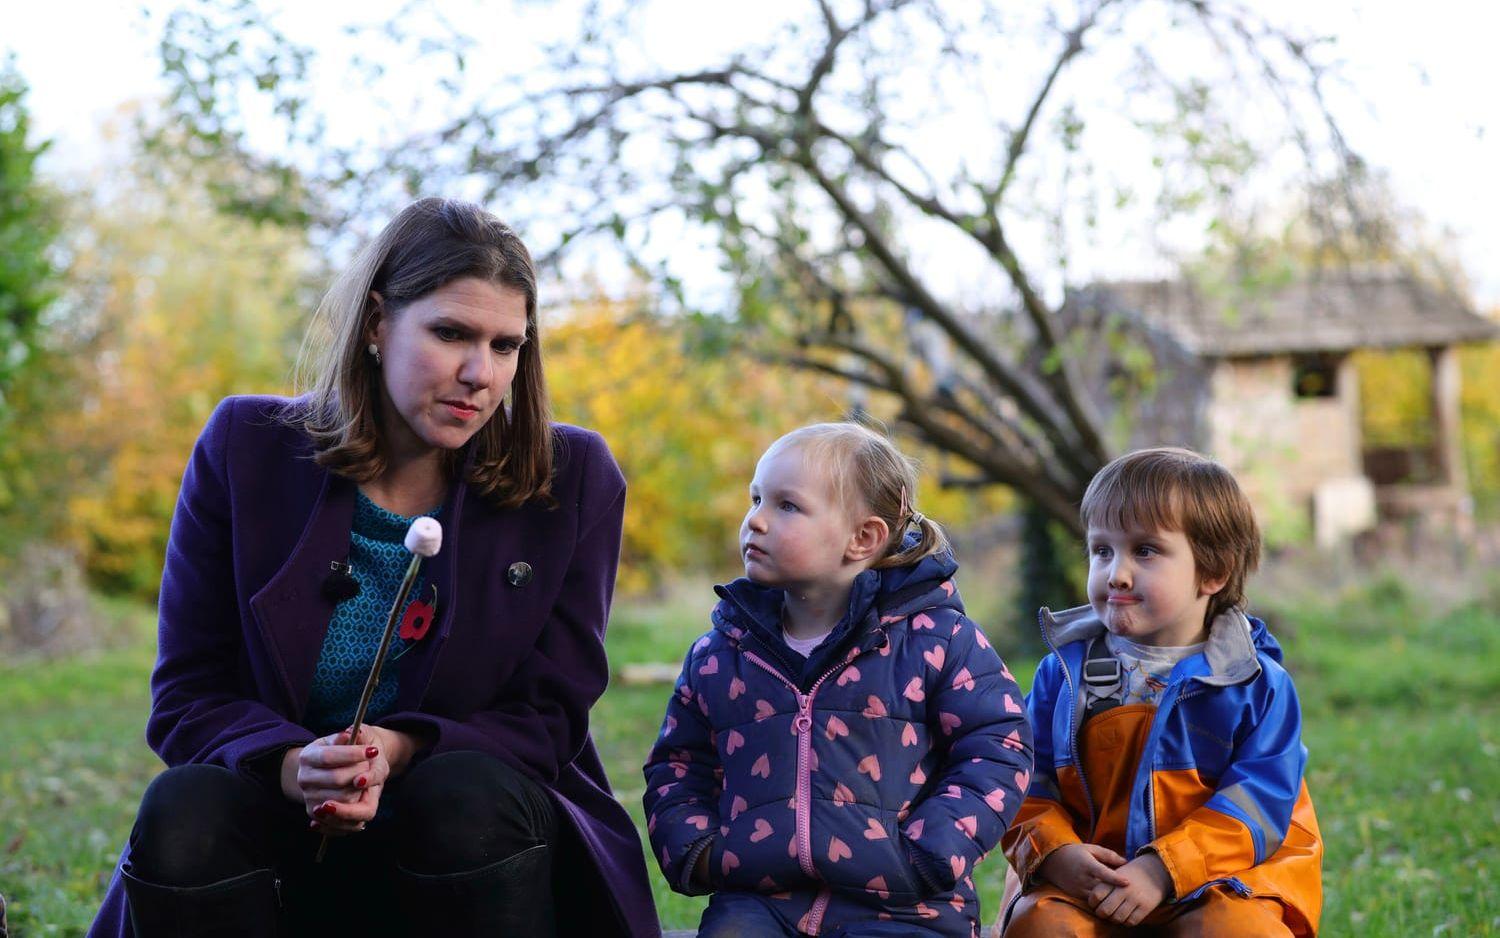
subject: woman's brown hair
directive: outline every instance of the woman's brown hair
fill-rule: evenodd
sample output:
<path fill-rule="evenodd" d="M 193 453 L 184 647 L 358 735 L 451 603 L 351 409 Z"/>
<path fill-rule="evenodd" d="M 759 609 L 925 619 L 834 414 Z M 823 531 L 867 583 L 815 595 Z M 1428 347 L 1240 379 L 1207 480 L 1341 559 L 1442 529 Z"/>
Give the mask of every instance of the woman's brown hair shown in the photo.
<path fill-rule="evenodd" d="M 487 501 L 499 507 L 514 507 L 534 499 L 549 500 L 554 448 L 537 323 L 537 279 L 531 256 L 515 231 L 475 203 L 429 197 L 412 203 L 396 216 L 333 283 L 314 316 L 299 354 L 296 385 L 307 399 L 285 418 L 313 438 L 316 463 L 360 483 L 376 478 L 385 470 L 387 455 L 380 433 L 380 372 L 366 350 L 367 330 L 377 309 L 371 291 L 381 296 L 380 313 L 395 316 L 403 307 L 461 278 L 476 278 L 523 294 L 528 325 L 508 399 L 463 449 L 447 453 L 449 471 L 457 471 L 467 449 L 473 455 L 465 478 Z"/>

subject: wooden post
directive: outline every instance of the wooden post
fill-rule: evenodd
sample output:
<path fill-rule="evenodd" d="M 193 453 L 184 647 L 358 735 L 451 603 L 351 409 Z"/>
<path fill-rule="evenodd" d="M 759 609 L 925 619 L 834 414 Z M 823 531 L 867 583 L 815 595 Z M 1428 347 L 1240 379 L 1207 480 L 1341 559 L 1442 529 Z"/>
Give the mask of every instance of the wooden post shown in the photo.
<path fill-rule="evenodd" d="M 1428 348 L 1431 370 L 1432 416 L 1436 433 L 1435 448 L 1442 480 L 1449 486 L 1456 503 L 1468 495 L 1466 470 L 1463 459 L 1460 414 L 1460 369 L 1457 350 L 1454 346 Z"/>

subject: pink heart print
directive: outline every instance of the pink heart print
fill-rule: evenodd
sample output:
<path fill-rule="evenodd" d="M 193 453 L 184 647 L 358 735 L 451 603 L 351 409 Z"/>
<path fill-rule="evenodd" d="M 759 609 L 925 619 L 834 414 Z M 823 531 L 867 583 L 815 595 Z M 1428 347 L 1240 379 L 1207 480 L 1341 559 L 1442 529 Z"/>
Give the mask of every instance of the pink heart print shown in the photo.
<path fill-rule="evenodd" d="M 768 754 L 762 754 L 753 764 L 751 770 L 751 775 L 763 778 L 769 778 L 770 770 L 770 764 Z"/>
<path fill-rule="evenodd" d="M 931 617 L 924 613 L 919 613 L 911 618 L 911 625 L 914 630 L 929 630 L 934 628 L 935 624 Z"/>
<path fill-rule="evenodd" d="M 1001 742 L 1005 748 L 1020 751 L 1024 749 L 1024 745 L 1021 741 L 1019 731 L 1015 730 L 1008 734 L 1006 738 Z"/>
<path fill-rule="evenodd" d="M 835 836 L 831 837 L 827 855 L 828 860 L 832 863 L 836 863 L 843 859 L 848 859 L 852 857 L 852 853 L 848 845 Z"/>
<path fill-rule="evenodd" d="M 923 653 L 924 660 L 935 670 L 941 670 L 946 660 L 946 655 L 944 646 L 938 645 Z"/>
<path fill-rule="evenodd" d="M 718 673 L 719 666 L 717 656 L 710 656 L 700 667 L 697 672 L 701 675 L 710 675 Z"/>
<path fill-rule="evenodd" d="M 830 715 L 826 725 L 826 735 L 829 740 L 833 740 L 840 736 L 849 736 L 849 731 L 847 726 L 838 716 Z"/>
<path fill-rule="evenodd" d="M 866 774 L 870 776 L 873 781 L 879 782 L 881 778 L 881 770 L 880 763 L 876 755 L 872 754 L 861 759 L 857 766 L 857 771 L 862 774 Z"/>
<path fill-rule="evenodd" d="M 867 706 L 862 712 L 863 716 L 869 719 L 873 719 L 887 716 L 888 711 L 882 701 L 874 695 L 870 695 L 867 699 Z"/>
<path fill-rule="evenodd" d="M 866 883 L 866 890 L 874 893 L 882 900 L 887 900 L 891 897 L 886 880 L 883 876 L 876 876 Z"/>
<path fill-rule="evenodd" d="M 728 696 L 730 700 L 735 700 L 746 691 L 746 684 L 738 677 L 733 677 L 730 682 Z"/>
<path fill-rule="evenodd" d="M 750 834 L 749 839 L 752 843 L 758 843 L 775 833 L 771 824 L 763 818 L 758 818 L 755 823 L 753 832 Z"/>
<path fill-rule="evenodd" d="M 874 818 L 867 818 L 867 828 L 864 832 L 864 837 L 869 840 L 887 839 L 888 835 L 882 824 Z"/>
<path fill-rule="evenodd" d="M 972 839 L 977 835 L 977 817 L 972 815 L 961 817 L 954 822 L 955 827 Z"/>
<path fill-rule="evenodd" d="M 725 750 L 727 754 L 732 754 L 739 748 L 745 745 L 745 739 L 739 731 L 735 730 L 731 730 L 726 738 Z"/>
<path fill-rule="evenodd" d="M 922 702 L 925 698 L 925 691 L 923 688 L 921 679 L 917 677 L 912 677 L 903 690 L 903 696 L 914 702 Z"/>
<path fill-rule="evenodd" d="M 953 690 L 961 689 L 967 691 L 973 691 L 975 688 L 975 682 L 969 669 L 965 667 L 956 674 L 952 684 Z"/>
<path fill-rule="evenodd" d="M 1017 703 L 1009 693 L 1004 695 L 1004 705 L 1007 713 L 1019 713 L 1023 712 L 1023 708 Z"/>
<path fill-rule="evenodd" d="M 913 724 L 907 723 L 903 730 L 901 739 L 903 747 L 918 745 L 918 736 L 915 728 Z"/>
<path fill-rule="evenodd" d="M 842 783 L 837 783 L 833 795 L 833 800 L 836 806 L 841 807 L 854 802 L 855 798 L 852 792 L 847 786 Z"/>
<path fill-rule="evenodd" d="M 721 867 L 723 874 L 727 876 L 730 871 L 740 866 L 740 862 L 737 856 L 729 850 L 725 850 L 721 859 Z"/>
<path fill-rule="evenodd" d="M 737 819 L 738 815 L 749 808 L 746 800 L 741 796 L 736 795 L 732 800 L 731 809 L 731 820 Z"/>
<path fill-rule="evenodd" d="M 775 715 L 775 708 L 767 701 L 759 698 L 756 702 L 756 710 L 755 721 L 761 721 Z"/>
<path fill-rule="evenodd" d="M 836 681 L 837 686 L 844 687 L 847 683 L 858 682 L 862 676 L 858 668 L 853 666 L 849 666 L 843 671 L 839 675 Z"/>
<path fill-rule="evenodd" d="M 946 712 L 939 712 L 939 719 L 940 725 L 944 735 L 952 735 L 952 732 L 961 725 L 962 721 L 957 715 Z"/>

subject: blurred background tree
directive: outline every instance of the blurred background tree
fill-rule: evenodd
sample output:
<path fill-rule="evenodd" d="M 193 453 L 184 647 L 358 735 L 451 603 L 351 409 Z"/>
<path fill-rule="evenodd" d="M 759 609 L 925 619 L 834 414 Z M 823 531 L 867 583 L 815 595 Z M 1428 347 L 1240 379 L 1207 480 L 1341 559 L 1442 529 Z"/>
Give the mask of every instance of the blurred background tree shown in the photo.
<path fill-rule="evenodd" d="M 66 389 L 65 342 L 50 333 L 44 318 L 60 287 L 56 241 L 60 231 L 62 203 L 53 188 L 37 176 L 37 161 L 50 145 L 45 141 L 35 141 L 26 99 L 28 88 L 9 57 L 0 66 L 0 442 L 0 565 L 13 556 L 17 546 L 36 530 L 46 528 L 45 519 L 55 517 L 45 495 L 53 468 L 44 469 L 23 446 L 30 400 Z"/>
<path fill-rule="evenodd" d="M 508 208 L 525 230 L 554 233 L 539 253 L 562 260 L 604 240 L 660 288 L 663 307 L 705 308 L 743 327 L 742 343 L 889 399 L 897 425 L 951 458 L 950 485 L 1009 485 L 1065 530 L 1078 534 L 1076 504 L 1088 479 L 1114 452 L 1109 433 L 1081 389 L 1067 326 L 1058 315 L 1062 287 L 1086 271 L 1077 254 L 1125 216 L 1149 227 L 1165 256 L 1173 227 L 1201 233 L 1221 217 L 1302 188 L 1304 205 L 1329 227 L 1359 221 L 1338 185 L 1312 185 L 1359 171 L 1322 93 L 1331 57 L 1324 43 L 1233 2 L 1097 0 L 1026 7 L 989 2 L 954 5 L 921 0 L 808 0 L 762 41 L 744 41 L 727 53 L 672 49 L 672 66 L 650 44 L 651 3 L 582 2 L 574 28 L 543 50 L 543 65 L 491 81 L 474 77 L 474 39 L 442 19 L 407 29 L 400 20 L 360 31 L 351 67 L 376 86 L 392 54 L 429 63 L 444 99 L 431 125 L 350 143 L 333 141 L 312 78 L 317 51 L 287 38 L 268 9 L 249 0 L 222 0 L 178 9 L 168 20 L 163 46 L 175 120 L 196 152 L 251 153 L 298 184 L 266 194 L 261 204 L 302 203 L 301 215 L 335 231 L 357 216 L 425 191 L 468 192 Z M 724 270 L 726 289 L 706 303 L 684 288 L 685 266 L 702 263 L 706 251 Z M 249 142 L 270 111 L 280 149 L 270 157 Z"/>

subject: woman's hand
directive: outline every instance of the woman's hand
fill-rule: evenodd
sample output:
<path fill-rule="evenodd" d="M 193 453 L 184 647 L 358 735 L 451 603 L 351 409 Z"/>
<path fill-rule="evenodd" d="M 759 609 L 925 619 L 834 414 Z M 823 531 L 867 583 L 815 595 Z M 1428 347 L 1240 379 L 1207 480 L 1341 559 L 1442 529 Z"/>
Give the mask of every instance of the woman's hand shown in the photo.
<path fill-rule="evenodd" d="M 421 744 L 410 734 L 371 725 L 363 725 L 357 739 L 351 743 L 348 730 L 316 740 L 306 747 L 290 749 L 283 757 L 281 780 L 283 792 L 289 800 L 303 804 L 311 820 L 312 829 L 334 836 L 358 832 L 375 816 L 384 784 L 390 777 L 403 773 Z"/>
<path fill-rule="evenodd" d="M 304 806 L 311 820 L 311 829 L 333 836 L 356 832 L 375 816 L 383 784 L 390 774 L 389 762 L 363 727 L 358 741 L 351 743 L 347 731 L 317 739 L 305 747 L 290 749 L 282 758 L 281 789 L 287 798 Z"/>

